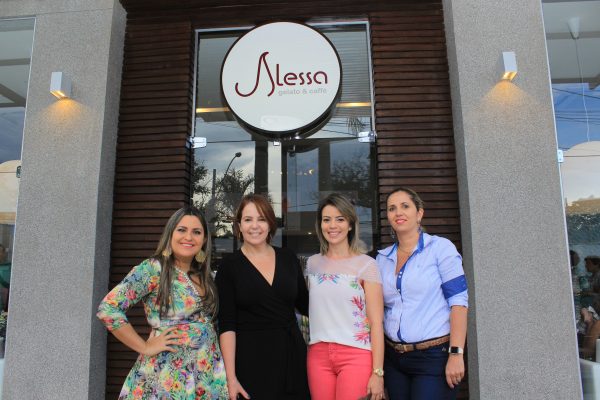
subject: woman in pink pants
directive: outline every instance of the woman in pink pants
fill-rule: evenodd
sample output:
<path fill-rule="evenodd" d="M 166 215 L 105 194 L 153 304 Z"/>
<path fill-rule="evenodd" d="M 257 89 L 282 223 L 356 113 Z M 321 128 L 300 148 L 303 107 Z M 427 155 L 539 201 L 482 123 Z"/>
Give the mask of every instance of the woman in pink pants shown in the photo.
<path fill-rule="evenodd" d="M 308 277 L 310 299 L 309 304 L 310 340 L 308 354 L 308 379 L 312 400 L 357 400 L 370 395 L 370 400 L 382 400 L 384 395 L 383 376 L 384 342 L 383 327 L 383 301 L 381 281 L 376 261 L 360 251 L 358 230 L 359 224 L 353 205 L 344 196 L 333 194 L 323 200 L 318 209 L 316 229 L 322 250 L 308 259 L 306 272 Z"/>

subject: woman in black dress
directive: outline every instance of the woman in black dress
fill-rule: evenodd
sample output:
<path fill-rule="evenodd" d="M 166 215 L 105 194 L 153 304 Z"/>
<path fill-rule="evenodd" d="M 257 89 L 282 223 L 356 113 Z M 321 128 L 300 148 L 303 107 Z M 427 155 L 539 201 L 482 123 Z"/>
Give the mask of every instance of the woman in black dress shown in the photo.
<path fill-rule="evenodd" d="M 264 197 L 252 194 L 242 199 L 235 216 L 235 232 L 243 241 L 242 248 L 225 258 L 219 268 L 216 277 L 220 306 L 219 317 L 220 343 L 224 359 L 230 400 L 240 398 L 260 400 L 302 400 L 309 399 L 306 369 L 306 346 L 297 324 L 294 309 L 306 315 L 308 308 L 308 293 L 299 262 L 295 254 L 290 250 L 272 247 L 269 243 L 277 228 L 273 209 Z"/>

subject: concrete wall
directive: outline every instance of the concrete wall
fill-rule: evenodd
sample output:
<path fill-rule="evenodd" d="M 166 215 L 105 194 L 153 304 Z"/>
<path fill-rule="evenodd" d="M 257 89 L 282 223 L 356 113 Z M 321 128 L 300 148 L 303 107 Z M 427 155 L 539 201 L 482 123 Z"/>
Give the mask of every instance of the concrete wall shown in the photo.
<path fill-rule="evenodd" d="M 571 284 L 552 105 L 541 5 L 539 1 L 506 0 L 443 0 L 444 7 L 455 127 L 465 268 L 469 278 L 471 304 L 468 336 L 470 388 L 472 399 L 581 399 Z M 518 74 L 514 82 L 500 82 L 501 51 L 516 51 Z"/>
<path fill-rule="evenodd" d="M 105 386 L 106 332 L 94 316 L 96 306 L 108 288 L 112 199 L 125 14 L 117 0 L 52 0 L 2 0 L 1 17 L 36 16 L 36 22 L 26 114 L 22 158 L 22 173 L 18 203 L 11 283 L 10 311 L 6 352 L 3 400 L 44 399 L 103 399 Z M 72 100 L 57 101 L 49 92 L 51 71 L 62 71 L 73 80 Z"/>

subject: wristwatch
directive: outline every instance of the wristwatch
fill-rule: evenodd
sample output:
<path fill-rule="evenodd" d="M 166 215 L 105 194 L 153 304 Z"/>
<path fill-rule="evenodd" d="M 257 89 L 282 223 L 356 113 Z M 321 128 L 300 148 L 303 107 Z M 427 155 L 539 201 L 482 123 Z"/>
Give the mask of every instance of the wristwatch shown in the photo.
<path fill-rule="evenodd" d="M 384 370 L 381 368 L 374 368 L 372 373 L 379 377 L 383 377 L 384 375 Z"/>
<path fill-rule="evenodd" d="M 463 354 L 464 352 L 463 348 L 456 346 L 452 346 L 448 348 L 448 353 L 452 355 L 456 355 Z"/>

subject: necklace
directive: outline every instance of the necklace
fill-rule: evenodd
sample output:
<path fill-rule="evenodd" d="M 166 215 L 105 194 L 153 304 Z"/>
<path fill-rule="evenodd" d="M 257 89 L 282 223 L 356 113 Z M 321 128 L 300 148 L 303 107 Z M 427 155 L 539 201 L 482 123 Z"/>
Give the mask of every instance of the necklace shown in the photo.
<path fill-rule="evenodd" d="M 192 289 L 195 294 L 198 298 L 201 298 L 195 286 L 191 280 L 186 272 L 182 271 L 179 267 L 175 266 L 174 267 L 175 269 L 182 274 L 183 274 L 184 278 L 189 285 Z"/>

